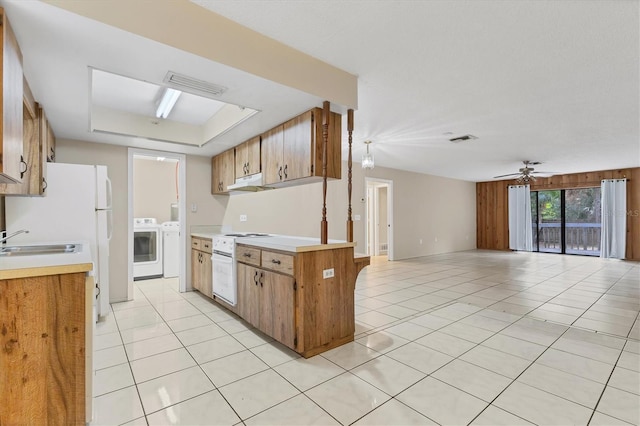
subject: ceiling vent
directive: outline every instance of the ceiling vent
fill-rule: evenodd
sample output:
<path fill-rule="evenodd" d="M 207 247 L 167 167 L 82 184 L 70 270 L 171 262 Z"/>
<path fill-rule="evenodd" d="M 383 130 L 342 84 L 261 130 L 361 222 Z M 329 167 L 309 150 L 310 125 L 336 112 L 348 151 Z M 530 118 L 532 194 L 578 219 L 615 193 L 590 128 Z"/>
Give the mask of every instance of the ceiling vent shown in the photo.
<path fill-rule="evenodd" d="M 450 142 L 457 143 L 465 141 L 473 140 L 478 139 L 478 137 L 470 134 L 469 134 L 458 137 L 449 139 Z"/>
<path fill-rule="evenodd" d="M 223 94 L 227 89 L 226 87 L 218 85 L 169 71 L 166 75 L 163 81 L 169 87 L 185 92 L 209 98 L 216 98 Z"/>

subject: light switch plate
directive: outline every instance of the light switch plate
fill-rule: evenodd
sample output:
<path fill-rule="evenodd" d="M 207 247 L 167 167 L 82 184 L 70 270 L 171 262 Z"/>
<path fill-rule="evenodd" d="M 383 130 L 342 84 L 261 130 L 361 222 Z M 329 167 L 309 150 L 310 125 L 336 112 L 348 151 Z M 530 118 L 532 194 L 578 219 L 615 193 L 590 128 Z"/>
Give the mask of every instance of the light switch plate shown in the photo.
<path fill-rule="evenodd" d="M 243 215 L 245 214 L 241 215 L 240 216 L 240 222 L 246 222 L 247 220 L 247 215 Z"/>
<path fill-rule="evenodd" d="M 195 212 L 193 213 L 197 212 L 197 205 L 196 203 L 192 203 L 191 206 L 191 212 Z"/>
<path fill-rule="evenodd" d="M 354 221 L 360 221 L 361 219 L 361 215 L 355 215 L 354 217 Z"/>
<path fill-rule="evenodd" d="M 334 272 L 334 268 L 329 268 L 331 269 L 327 269 L 323 270 L 323 279 L 331 278 L 334 277 L 335 273 Z"/>

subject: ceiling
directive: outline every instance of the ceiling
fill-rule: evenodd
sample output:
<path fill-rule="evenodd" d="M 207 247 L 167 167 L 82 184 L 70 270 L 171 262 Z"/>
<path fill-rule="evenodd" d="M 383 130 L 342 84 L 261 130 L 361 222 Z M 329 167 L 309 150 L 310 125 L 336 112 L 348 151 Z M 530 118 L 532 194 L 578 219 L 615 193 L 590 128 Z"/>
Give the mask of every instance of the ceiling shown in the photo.
<path fill-rule="evenodd" d="M 363 140 L 371 140 L 376 165 L 472 181 L 491 180 L 493 176 L 516 172 L 524 159 L 544 163 L 536 168 L 564 173 L 640 166 L 640 10 L 638 0 L 541 1 L 463 0 L 454 1 L 284 0 L 257 1 L 239 0 L 198 1 L 202 17 L 211 11 L 357 77 L 357 103 L 354 136 L 354 158 L 357 162 L 364 151 Z M 2 0 L 23 52 L 25 73 L 36 99 L 43 104 L 57 137 L 211 156 L 321 103 L 323 97 L 295 86 L 226 65 L 197 54 L 94 20 L 41 1 Z M 260 112 L 201 147 L 90 131 L 91 100 L 90 67 L 160 85 L 168 70 L 228 87 L 221 100 L 236 105 L 248 106 Z M 471 133 L 479 139 L 452 144 L 448 139 Z M 184 35 L 169 27 L 165 36 L 180 39 Z M 146 16 L 126 18 L 148 24 Z M 117 9 L 123 2 L 102 1 Z M 347 146 L 346 128 L 343 124 L 343 148 Z M 222 40 L 231 46 L 242 40 Z M 189 111 L 176 110 L 176 114 L 190 116 Z M 342 113 L 349 105 L 336 105 Z"/>

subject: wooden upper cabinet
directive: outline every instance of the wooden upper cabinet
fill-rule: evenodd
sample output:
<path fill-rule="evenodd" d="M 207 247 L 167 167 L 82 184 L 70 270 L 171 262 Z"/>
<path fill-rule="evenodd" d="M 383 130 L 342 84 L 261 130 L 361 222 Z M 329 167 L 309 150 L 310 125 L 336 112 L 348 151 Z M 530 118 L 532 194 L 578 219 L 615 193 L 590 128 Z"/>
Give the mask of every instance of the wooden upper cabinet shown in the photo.
<path fill-rule="evenodd" d="M 314 116 L 313 110 L 305 113 L 288 121 L 283 124 L 283 134 L 284 144 L 283 157 L 284 163 L 283 180 L 290 180 L 304 177 L 311 176 L 311 168 L 313 164 L 312 150 L 314 142 Z"/>
<path fill-rule="evenodd" d="M 41 107 L 34 100 L 28 85 L 25 80 L 24 85 L 23 114 L 23 159 L 26 164 L 26 169 L 23 175 L 21 183 L 0 184 L 0 194 L 9 195 L 27 195 L 31 196 L 44 195 L 46 188 L 45 174 L 46 172 L 46 148 L 43 139 L 43 133 L 40 126 L 40 116 L 43 112 Z"/>
<path fill-rule="evenodd" d="M 257 136 L 235 147 L 235 177 L 239 178 L 259 173 L 261 172 L 260 140 L 260 136 Z"/>
<path fill-rule="evenodd" d="M 23 159 L 23 80 L 22 55 L 16 39 L 5 13 L 4 9 L 0 8 L 2 31 L 0 31 L 0 45 L 2 49 L 2 65 L 0 69 L 2 80 L 0 111 L 2 134 L 2 140 L 0 144 L 0 183 L 20 183 L 26 170 L 26 163 Z"/>
<path fill-rule="evenodd" d="M 262 140 L 262 157 L 263 177 L 266 185 L 281 184 L 294 184 L 296 180 L 306 178 L 322 178 L 323 133 L 322 118 L 322 109 L 315 108 L 288 121 L 264 134 Z M 327 178 L 341 179 L 341 115 L 333 112 L 330 115 L 327 145 Z"/>
<path fill-rule="evenodd" d="M 235 165 L 235 153 L 233 148 L 232 148 L 212 158 L 212 184 L 211 191 L 213 195 L 222 194 L 228 194 L 228 186 L 233 184 L 235 180 L 234 163 Z"/>
<path fill-rule="evenodd" d="M 262 135 L 262 144 L 261 153 L 262 159 L 263 181 L 265 185 L 268 185 L 278 183 L 282 181 L 283 171 L 283 126 L 281 125 L 266 132 Z"/>

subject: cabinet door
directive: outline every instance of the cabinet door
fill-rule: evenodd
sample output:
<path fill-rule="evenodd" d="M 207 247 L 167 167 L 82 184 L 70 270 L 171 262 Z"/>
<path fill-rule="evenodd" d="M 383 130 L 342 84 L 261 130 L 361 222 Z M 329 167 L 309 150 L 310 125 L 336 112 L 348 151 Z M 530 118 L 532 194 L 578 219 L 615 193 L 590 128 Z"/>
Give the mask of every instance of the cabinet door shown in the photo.
<path fill-rule="evenodd" d="M 40 135 L 38 117 L 30 111 L 25 100 L 23 108 L 23 157 L 26 164 L 26 169 L 22 177 L 22 182 L 8 184 L 0 183 L 0 194 L 13 195 L 43 195 L 43 152 Z"/>
<path fill-rule="evenodd" d="M 222 175 L 221 179 L 222 183 L 223 192 L 226 193 L 228 192 L 228 186 L 235 183 L 235 150 L 232 148 L 222 153 L 222 169 L 221 167 Z"/>
<path fill-rule="evenodd" d="M 281 182 L 283 179 L 283 126 L 281 125 L 262 134 L 262 144 L 261 151 L 262 165 L 263 181 L 265 185 L 267 185 Z"/>
<path fill-rule="evenodd" d="M 212 284 L 212 263 L 211 254 L 200 252 L 201 259 L 200 268 L 200 278 L 201 292 L 206 296 L 213 299 Z"/>
<path fill-rule="evenodd" d="M 248 169 L 247 170 L 248 160 L 248 142 L 245 142 L 235 147 L 235 175 L 236 179 L 247 175 Z"/>
<path fill-rule="evenodd" d="M 260 325 L 258 328 L 268 335 L 287 346 L 295 349 L 295 301 L 294 278 L 276 273 L 260 270 L 260 299 L 259 303 L 260 309 Z"/>
<path fill-rule="evenodd" d="M 200 282 L 201 278 L 200 266 L 201 260 L 201 252 L 192 248 L 191 255 L 191 273 L 192 287 L 197 290 L 202 291 Z"/>
<path fill-rule="evenodd" d="M 212 194 L 226 194 L 228 191 L 228 185 L 235 183 L 235 176 L 234 172 L 235 166 L 235 150 L 232 148 L 212 158 Z"/>
<path fill-rule="evenodd" d="M 45 148 L 46 156 L 46 161 L 51 162 L 55 162 L 55 153 L 56 139 L 52 128 L 49 121 L 45 117 L 46 129 L 46 144 Z"/>
<path fill-rule="evenodd" d="M 25 163 L 22 158 L 23 154 L 23 78 L 22 55 L 15 36 L 4 11 L 0 10 L 2 22 L 2 31 L 0 31 L 0 48 L 2 48 L 2 64 L 0 68 L 0 73 L 2 77 L 2 92 L 0 96 L 2 104 L 0 134 L 0 182 L 7 183 L 18 183 L 22 181 L 21 172 L 24 172 Z"/>
<path fill-rule="evenodd" d="M 261 172 L 261 140 L 259 136 L 253 138 L 246 142 L 247 148 L 246 147 L 247 169 L 247 175 L 251 175 L 256 174 Z"/>
<path fill-rule="evenodd" d="M 284 177 L 283 180 L 291 180 L 311 176 L 313 137 L 313 111 L 309 111 L 283 124 L 283 158 L 284 166 L 283 173 Z"/>
<path fill-rule="evenodd" d="M 238 313 L 244 319 L 252 325 L 259 328 L 259 306 L 258 302 L 259 292 L 258 282 L 260 270 L 258 269 L 238 262 L 237 269 Z"/>

